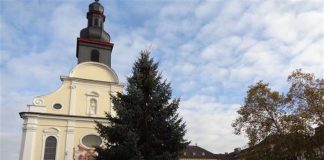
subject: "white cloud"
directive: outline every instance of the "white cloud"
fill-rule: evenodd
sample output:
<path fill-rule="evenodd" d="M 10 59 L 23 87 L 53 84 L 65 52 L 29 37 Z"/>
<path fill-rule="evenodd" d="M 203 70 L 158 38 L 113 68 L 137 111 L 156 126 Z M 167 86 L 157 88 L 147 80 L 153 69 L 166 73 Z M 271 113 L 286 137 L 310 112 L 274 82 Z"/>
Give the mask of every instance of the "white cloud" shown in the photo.
<path fill-rule="evenodd" d="M 181 93 L 186 93 L 190 92 L 196 88 L 197 87 L 197 83 L 194 81 L 190 80 L 190 78 L 188 78 L 187 81 L 181 82 L 181 84 L 176 88 L 179 88 L 179 91 L 183 92 Z"/>
<path fill-rule="evenodd" d="M 216 16 L 221 11 L 221 7 L 222 5 L 221 1 L 217 1 L 216 3 L 211 3 L 211 1 L 202 1 L 202 3 L 201 3 L 196 7 L 195 12 L 195 17 L 196 15 L 197 19 L 204 20 L 212 18 Z M 215 14 L 210 14 L 210 13 L 214 13 Z"/>
<path fill-rule="evenodd" d="M 240 37 L 236 36 L 229 36 L 213 43 L 208 46 L 202 51 L 201 56 L 206 60 L 217 62 L 218 67 L 219 66 L 228 65 L 233 65 L 233 64 L 236 60 L 236 55 L 238 54 L 236 50 L 242 41 Z"/>
<path fill-rule="evenodd" d="M 214 97 L 199 95 L 195 95 L 190 98 L 182 101 L 180 104 L 180 114 L 186 122 L 187 128 L 187 134 L 186 138 L 192 142 L 193 144 L 198 143 L 199 146 L 202 146 L 211 151 L 215 153 L 220 153 L 233 151 L 234 147 L 242 147 L 245 143 L 246 140 L 241 136 L 237 136 L 233 134 L 233 129 L 231 126 L 232 121 L 236 118 L 236 111 L 240 106 L 237 104 L 224 104 L 218 103 Z"/>
<path fill-rule="evenodd" d="M 297 55 L 291 60 L 291 64 L 289 67 L 290 71 L 291 70 L 301 67 L 299 66 L 303 66 L 304 70 L 308 72 L 312 72 L 316 74 L 318 78 L 319 77 L 323 77 L 324 65 L 324 47 L 323 49 L 324 44 L 324 40 L 318 40 L 306 47 L 301 53 Z"/>
<path fill-rule="evenodd" d="M 64 44 L 68 46 L 76 45 L 76 38 L 79 37 L 80 30 L 86 27 L 87 26 L 86 15 L 74 4 L 69 3 L 67 4 L 62 4 L 57 7 L 53 12 L 51 16 L 52 16 L 49 22 L 48 30 L 51 30 L 52 32 L 48 34 L 55 35 L 52 40 L 55 43 L 59 43 Z"/>
<path fill-rule="evenodd" d="M 265 32 L 265 34 L 269 37 L 277 39 L 287 43 L 292 43 L 296 41 L 297 39 L 297 33 L 295 30 L 293 22 L 294 15 L 290 14 L 273 14 L 265 17 L 265 22 L 267 22 L 267 24 L 266 24 L 268 27 Z"/>
<path fill-rule="evenodd" d="M 2 31 L 1 32 L 0 40 L 3 46 L 12 50 L 16 49 L 17 44 L 18 45 L 24 47 L 26 47 L 26 42 L 24 42 L 19 36 L 19 32 L 18 34 L 16 30 L 15 32 L 15 28 L 14 28 L 8 24 L 9 23 L 4 20 L 3 16 L 0 15 L 0 26 Z M 3 52 L 0 53 L 2 53 L 1 56 L 2 57 Z"/>
<path fill-rule="evenodd" d="M 114 46 L 112 54 L 112 66 L 115 70 L 119 76 L 120 81 L 125 82 L 126 82 L 126 77 L 130 72 L 132 68 L 132 64 L 134 63 L 136 59 L 139 55 L 140 51 L 147 49 L 152 45 L 151 42 L 143 38 L 143 35 L 139 33 L 135 30 L 136 31 L 132 31 L 124 33 L 119 33 L 118 37 L 115 37 L 113 42 Z"/>
<path fill-rule="evenodd" d="M 188 74 L 189 74 L 193 73 L 196 67 L 196 66 L 193 65 L 193 64 L 186 62 L 182 62 L 178 64 L 175 65 L 177 66 L 175 66 L 173 71 L 177 72 L 178 73 L 180 72 L 185 75 Z"/>

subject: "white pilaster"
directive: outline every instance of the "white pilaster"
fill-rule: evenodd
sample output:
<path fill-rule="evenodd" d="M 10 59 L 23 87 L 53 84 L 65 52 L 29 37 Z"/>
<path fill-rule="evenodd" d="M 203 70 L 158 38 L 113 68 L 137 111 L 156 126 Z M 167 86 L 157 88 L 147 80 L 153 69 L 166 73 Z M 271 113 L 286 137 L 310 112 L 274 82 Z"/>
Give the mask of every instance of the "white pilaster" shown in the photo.
<path fill-rule="evenodd" d="M 66 145 L 65 152 L 65 160 L 73 160 L 73 149 L 74 145 L 73 147 L 74 141 L 74 125 L 75 125 L 73 120 L 68 120 L 68 124 L 66 128 L 66 142 L 65 147 Z"/>
<path fill-rule="evenodd" d="M 23 156 L 25 144 L 26 134 L 26 130 L 24 129 L 24 125 L 22 129 L 21 146 L 20 144 L 21 147 L 20 150 L 19 160 L 23 160 Z"/>
<path fill-rule="evenodd" d="M 70 88 L 71 89 L 70 96 L 70 102 L 69 111 L 69 115 L 75 115 L 75 111 L 76 105 L 75 107 L 76 103 L 76 85 L 72 80 Z"/>
<path fill-rule="evenodd" d="M 20 154 L 20 160 L 34 160 L 34 152 L 35 146 L 37 123 L 37 119 L 33 117 L 27 117 L 25 120 L 23 128 L 23 133 L 21 149 Z"/>

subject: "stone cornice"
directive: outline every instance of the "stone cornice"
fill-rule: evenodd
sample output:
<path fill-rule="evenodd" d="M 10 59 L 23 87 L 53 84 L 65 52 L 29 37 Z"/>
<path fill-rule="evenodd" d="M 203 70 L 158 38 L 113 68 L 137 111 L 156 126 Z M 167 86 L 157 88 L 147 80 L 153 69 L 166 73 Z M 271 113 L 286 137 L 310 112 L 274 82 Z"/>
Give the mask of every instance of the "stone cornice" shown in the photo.
<path fill-rule="evenodd" d="M 108 86 L 109 84 L 109 86 L 111 85 L 115 85 L 123 87 L 125 86 L 125 84 L 116 82 L 112 82 L 102 81 L 87 79 L 73 77 L 65 76 L 60 76 L 61 81 L 69 81 L 82 82 L 87 83 L 98 84 Z"/>
<path fill-rule="evenodd" d="M 37 117 L 41 118 L 56 119 L 71 120 L 88 121 L 102 121 L 100 122 L 106 121 L 106 118 L 104 117 L 92 117 L 77 115 L 71 115 L 57 114 L 49 113 L 31 112 L 20 112 L 19 114 L 22 119 L 26 118 L 27 117 Z"/>

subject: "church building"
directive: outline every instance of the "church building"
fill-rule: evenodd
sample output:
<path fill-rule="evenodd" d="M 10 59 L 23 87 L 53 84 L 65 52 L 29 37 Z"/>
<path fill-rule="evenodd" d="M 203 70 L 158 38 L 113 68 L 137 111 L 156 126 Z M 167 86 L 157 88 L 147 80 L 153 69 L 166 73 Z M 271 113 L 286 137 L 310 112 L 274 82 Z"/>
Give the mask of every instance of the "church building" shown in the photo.
<path fill-rule="evenodd" d="M 35 97 L 32 103 L 28 107 L 26 112 L 21 112 L 20 115 L 24 122 L 22 127 L 23 131 L 21 143 L 20 160 L 89 160 L 94 153 L 94 146 L 99 146 L 103 144 L 103 140 L 99 136 L 95 128 L 96 126 L 95 121 L 105 122 L 105 112 L 115 114 L 112 108 L 112 104 L 110 101 L 110 96 L 122 91 L 124 86 L 119 82 L 117 74 L 111 67 L 111 56 L 114 44 L 110 42 L 110 36 L 104 29 L 105 16 L 104 13 L 104 8 L 97 0 L 90 4 L 87 14 L 88 23 L 86 28 L 82 29 L 79 38 L 77 38 L 76 55 L 78 64 L 71 70 L 68 76 L 61 76 L 62 85 L 55 91 L 48 94 Z"/>

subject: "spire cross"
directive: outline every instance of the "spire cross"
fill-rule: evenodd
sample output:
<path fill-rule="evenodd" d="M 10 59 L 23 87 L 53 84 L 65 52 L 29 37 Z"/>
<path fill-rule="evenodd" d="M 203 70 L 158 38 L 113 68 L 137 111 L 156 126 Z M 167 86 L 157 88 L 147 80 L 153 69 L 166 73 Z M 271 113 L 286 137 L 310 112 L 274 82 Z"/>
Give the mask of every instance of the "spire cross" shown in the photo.
<path fill-rule="evenodd" d="M 95 2 L 98 2 L 100 0 L 95 0 Z"/>

